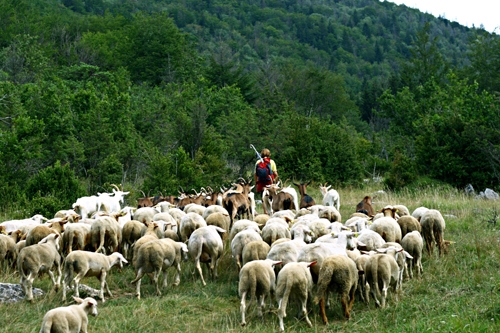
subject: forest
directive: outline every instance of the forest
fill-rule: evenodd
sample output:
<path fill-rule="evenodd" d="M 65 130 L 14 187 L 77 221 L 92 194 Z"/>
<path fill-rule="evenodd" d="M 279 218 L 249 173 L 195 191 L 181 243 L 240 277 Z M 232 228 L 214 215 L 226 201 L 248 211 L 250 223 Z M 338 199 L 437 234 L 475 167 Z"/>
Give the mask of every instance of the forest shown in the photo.
<path fill-rule="evenodd" d="M 176 194 L 179 188 L 226 187 L 238 177 L 250 178 L 256 158 L 251 146 L 270 149 L 282 180 L 328 182 L 336 186 L 362 186 L 365 179 L 382 179 L 385 187 L 393 190 L 439 182 L 460 188 L 470 183 L 477 189 L 500 189 L 500 37 L 479 27 L 467 28 L 449 20 L 385 1 L 367 0 L 245 0 L 145 0 L 0 0 L 0 200 L 0 211 L 23 207 L 14 213 L 23 217 L 33 213 L 52 214 L 63 207 L 69 207 L 79 196 L 109 191 L 109 184 L 122 184 L 135 199 L 144 193 Z"/>

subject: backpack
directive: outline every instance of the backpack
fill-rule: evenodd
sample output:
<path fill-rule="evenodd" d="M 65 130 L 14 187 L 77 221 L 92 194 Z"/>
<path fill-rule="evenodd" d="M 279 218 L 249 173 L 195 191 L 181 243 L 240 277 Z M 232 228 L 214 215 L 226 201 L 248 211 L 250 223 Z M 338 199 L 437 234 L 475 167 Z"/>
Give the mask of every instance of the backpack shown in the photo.
<path fill-rule="evenodd" d="M 256 173 L 258 180 L 259 183 L 267 183 L 272 182 L 272 175 L 273 173 L 270 162 L 270 158 L 264 158 L 262 162 L 257 163 L 256 168 Z"/>

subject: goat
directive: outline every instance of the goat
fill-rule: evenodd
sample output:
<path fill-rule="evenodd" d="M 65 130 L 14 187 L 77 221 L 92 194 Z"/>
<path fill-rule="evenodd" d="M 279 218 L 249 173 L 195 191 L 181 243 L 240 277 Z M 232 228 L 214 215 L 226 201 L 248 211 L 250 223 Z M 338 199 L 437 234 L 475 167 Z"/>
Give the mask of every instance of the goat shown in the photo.
<path fill-rule="evenodd" d="M 223 198 L 223 207 L 229 212 L 231 227 L 235 219 L 236 215 L 243 216 L 241 215 L 246 214 L 247 218 L 250 219 L 251 208 L 251 204 L 249 194 L 252 188 L 251 184 L 252 180 L 248 182 L 242 178 L 241 180 L 242 192 L 236 192 L 232 191 L 226 194 Z"/>
<path fill-rule="evenodd" d="M 153 205 L 153 200 L 152 202 L 153 197 L 147 196 L 145 194 L 141 189 L 141 194 L 142 192 L 143 196 L 142 198 L 138 198 L 138 203 L 137 208 L 150 207 L 154 206 Z"/>
<path fill-rule="evenodd" d="M 277 192 L 281 189 L 276 185 L 272 184 L 267 186 L 266 187 L 268 193 L 269 199 L 271 203 L 272 212 L 291 209 L 294 204 L 294 199 L 292 195 L 288 192 L 283 191 Z"/>
<path fill-rule="evenodd" d="M 375 212 L 372 206 L 372 199 L 376 198 L 375 197 L 365 196 L 362 201 L 357 204 L 356 208 L 356 212 L 361 212 L 369 216 L 374 216 L 375 214 Z"/>
<path fill-rule="evenodd" d="M 301 195 L 301 200 L 299 205 L 299 209 L 306 208 L 310 207 L 315 205 L 315 202 L 313 198 L 306 193 L 306 188 L 311 182 L 312 181 L 308 181 L 310 182 L 297 184 L 298 183 L 293 182 L 294 185 L 298 187 L 300 195 Z"/>

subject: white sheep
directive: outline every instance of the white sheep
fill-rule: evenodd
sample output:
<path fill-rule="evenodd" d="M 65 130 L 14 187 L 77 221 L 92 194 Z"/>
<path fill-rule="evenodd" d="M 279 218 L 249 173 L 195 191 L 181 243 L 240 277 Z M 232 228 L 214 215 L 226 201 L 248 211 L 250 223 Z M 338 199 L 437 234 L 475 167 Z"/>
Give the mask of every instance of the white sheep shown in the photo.
<path fill-rule="evenodd" d="M 120 244 L 122 236 L 121 229 L 116 218 L 108 216 L 99 216 L 91 226 L 91 232 L 90 230 L 92 248 L 96 249 L 95 252 L 101 252 L 106 253 L 106 247 L 111 248 L 111 252 L 117 252 Z"/>
<path fill-rule="evenodd" d="M 210 225 L 196 229 L 189 238 L 188 245 L 188 250 L 192 259 L 195 261 L 195 267 L 198 271 L 203 285 L 206 285 L 200 264 L 200 262 L 206 263 L 209 268 L 211 275 L 213 279 L 217 278 L 217 269 L 219 260 L 224 251 L 223 241 L 220 234 L 226 233 L 226 230 L 219 227 Z"/>
<path fill-rule="evenodd" d="M 39 214 L 37 214 L 30 218 L 18 220 L 11 220 L 0 223 L 0 226 L 4 226 L 5 228 L 5 232 L 8 233 L 22 228 L 22 227 L 39 225 L 44 222 L 41 221 L 47 221 L 48 219 L 43 216 Z"/>
<path fill-rule="evenodd" d="M 63 253 L 67 254 L 72 252 L 74 250 L 85 250 L 86 247 L 91 244 L 91 238 L 90 234 L 91 226 L 90 224 L 82 223 L 70 223 L 65 225 L 65 229 L 62 236 L 63 246 Z"/>
<path fill-rule="evenodd" d="M 191 204 L 186 205 L 183 210 L 186 214 L 191 213 L 196 213 L 202 217 L 206 209 L 206 207 L 200 204 L 195 203 L 191 203 Z"/>
<path fill-rule="evenodd" d="M 291 238 L 291 236 L 288 224 L 284 219 L 280 218 L 271 218 L 262 229 L 262 239 L 270 245 L 280 238 Z"/>
<path fill-rule="evenodd" d="M 265 303 L 265 299 L 267 296 L 274 297 L 275 289 L 275 285 L 276 277 L 272 266 L 281 263 L 268 259 L 265 260 L 258 260 L 250 261 L 241 268 L 239 275 L 239 283 L 238 285 L 239 295 L 241 299 L 240 308 L 242 319 L 241 325 L 245 327 L 246 323 L 245 315 L 246 313 L 246 297 L 249 293 L 250 301 L 257 298 L 258 313 L 259 317 L 263 318 L 263 310 Z"/>
<path fill-rule="evenodd" d="M 326 182 L 324 186 L 320 184 L 319 188 L 323 196 L 322 203 L 325 206 L 331 206 L 335 207 L 338 212 L 340 209 L 340 197 L 338 192 L 334 189 L 330 189 L 331 185 L 327 186 L 326 187 Z"/>
<path fill-rule="evenodd" d="M 207 207 L 204 212 L 203 211 L 202 217 L 206 220 L 209 215 L 213 213 L 221 213 L 228 216 L 229 218 L 229 214 L 228 212 L 224 207 L 217 205 L 212 205 L 208 207 Z"/>
<path fill-rule="evenodd" d="M 350 312 L 354 303 L 358 280 L 358 272 L 355 262 L 346 256 L 335 254 L 324 259 L 319 274 L 317 286 L 317 294 L 314 300 L 314 303 L 320 303 L 320 311 L 324 324 L 328 324 L 328 319 L 326 315 L 325 306 L 328 291 L 335 291 L 341 295 L 341 303 L 344 313 L 345 318 L 350 319 Z"/>
<path fill-rule="evenodd" d="M 97 305 L 97 301 L 90 297 L 83 299 L 76 297 L 72 297 L 78 304 L 65 307 L 60 307 L 50 310 L 44 315 L 41 328 L 39 333 L 50 333 L 54 332 L 69 333 L 87 333 L 88 319 L 89 314 L 94 316 L 98 316 Z"/>
<path fill-rule="evenodd" d="M 229 236 L 229 241 L 232 241 L 236 235 L 237 234 L 242 231 L 246 229 L 248 226 L 252 226 L 253 228 L 259 232 L 260 232 L 260 225 L 256 222 L 245 219 L 240 219 L 242 220 L 235 221 L 232 226 L 231 229 Z"/>
<path fill-rule="evenodd" d="M 420 220 L 421 225 L 422 229 L 422 235 L 425 240 L 427 252 L 431 255 L 433 254 L 434 241 L 439 251 L 439 255 L 444 254 L 446 245 L 444 238 L 444 231 L 446 226 L 445 221 L 443 217 L 439 211 L 434 209 L 430 209 L 424 213 Z"/>
<path fill-rule="evenodd" d="M 187 256 L 188 250 L 187 245 L 181 242 L 176 242 L 168 238 L 149 241 L 141 247 L 137 254 L 137 259 L 135 263 L 136 277 L 131 283 L 136 283 L 136 293 L 137 299 L 140 299 L 140 289 L 142 277 L 146 274 L 153 273 L 153 281 L 156 287 L 156 293 L 159 297 L 161 293 L 158 282 L 159 276 L 163 269 L 163 281 L 162 288 L 167 287 L 167 277 L 166 270 L 173 265 L 177 271 L 173 285 L 176 286 L 180 283 L 180 274 L 181 270 L 180 263 L 183 260 L 187 260 Z"/>
<path fill-rule="evenodd" d="M 312 291 L 313 285 L 312 277 L 309 267 L 314 266 L 317 262 L 306 263 L 308 262 L 293 262 L 283 266 L 277 277 L 276 288 L 276 298 L 278 302 L 278 307 L 279 327 L 280 331 L 284 331 L 284 327 L 283 318 L 286 317 L 286 310 L 289 298 L 296 299 L 300 304 L 299 315 L 303 316 L 309 326 L 312 327 L 312 324 L 308 317 L 307 310 L 307 302 Z"/>
<path fill-rule="evenodd" d="M 106 281 L 106 277 L 111 268 L 115 266 L 122 268 L 124 263 L 128 263 L 121 253 L 115 252 L 107 256 L 104 254 L 78 250 L 72 252 L 65 258 L 64 265 L 63 294 L 63 301 L 66 301 L 66 286 L 74 286 L 76 296 L 79 297 L 79 282 L 85 277 L 89 277 L 94 276 L 100 280 L 101 286 L 99 296 L 104 304 L 105 301 L 104 296 L 104 288 L 110 297 L 113 297 Z"/>
<path fill-rule="evenodd" d="M 423 207 L 419 207 L 414 210 L 411 215 L 419 221 L 421 220 L 421 218 L 424 214 L 426 212 L 430 209 L 427 208 L 422 206 Z"/>
<path fill-rule="evenodd" d="M 266 259 L 271 247 L 266 242 L 259 240 L 255 241 L 252 241 L 246 244 L 243 249 L 242 256 L 242 265 L 244 265 L 248 262 L 255 260 L 262 260 Z"/>
<path fill-rule="evenodd" d="M 182 242 L 187 242 L 191 234 L 198 228 L 207 226 L 206 222 L 201 215 L 192 212 L 185 215 L 181 220 L 180 224 L 179 235 Z"/>
<path fill-rule="evenodd" d="M 282 262 L 282 264 L 274 266 L 277 274 L 281 269 L 281 268 L 292 262 L 297 262 L 298 256 L 299 251 L 306 245 L 311 241 L 311 231 L 308 227 L 304 225 L 300 225 L 293 230 L 294 239 L 290 240 L 284 241 L 277 244 L 273 244 L 266 258 L 269 259 Z"/>
<path fill-rule="evenodd" d="M 392 207 L 389 206 L 382 209 L 383 217 L 379 218 L 372 223 L 369 227 L 369 229 L 379 233 L 386 242 L 400 242 L 402 238 L 401 233 L 401 229 L 394 216 L 396 210 Z"/>
<path fill-rule="evenodd" d="M 409 265 L 408 269 L 409 277 L 413 279 L 413 268 L 415 268 L 417 272 L 416 275 L 421 276 L 423 272 L 423 269 L 421 261 L 423 248 L 423 240 L 421 234 L 417 231 L 413 231 L 406 234 L 403 238 L 401 244 L 406 251 L 414 258 L 412 259 L 408 259 L 408 263 Z"/>
<path fill-rule="evenodd" d="M 259 228 L 251 225 L 245 229 L 235 235 L 235 236 L 231 242 L 231 250 L 232 256 L 235 260 L 239 271 L 241 268 L 241 259 L 243 251 L 245 245 L 252 241 L 263 240 L 260 234 Z"/>
<path fill-rule="evenodd" d="M 50 234 L 37 244 L 25 247 L 19 253 L 17 261 L 17 269 L 21 277 L 20 283 L 28 301 L 33 301 L 33 292 L 32 287 L 34 279 L 40 275 L 38 274 L 48 273 L 52 281 L 55 290 L 59 289 L 61 277 L 61 257 L 59 253 L 59 234 Z M 57 277 L 51 270 L 55 268 L 57 271 Z"/>
<path fill-rule="evenodd" d="M 133 220 L 137 220 L 137 221 L 145 223 L 149 223 L 153 221 L 153 217 L 159 212 L 156 208 L 150 207 L 141 207 L 136 210 L 133 215 Z M 170 214 L 170 209 L 169 212 Z"/>
<path fill-rule="evenodd" d="M 357 247 L 363 250 L 367 251 L 376 250 L 377 248 L 381 248 L 386 242 L 385 241 L 380 234 L 372 230 L 368 229 L 363 229 L 363 230 L 359 232 L 357 239 L 358 244 Z"/>
<path fill-rule="evenodd" d="M 377 306 L 384 308 L 389 288 L 391 288 L 395 294 L 397 299 L 399 294 L 400 287 L 398 283 L 399 281 L 399 268 L 395 258 L 396 249 L 392 248 L 387 250 L 387 254 L 373 254 L 365 264 L 364 273 L 366 276 L 366 285 L 369 289 L 375 301 Z"/>

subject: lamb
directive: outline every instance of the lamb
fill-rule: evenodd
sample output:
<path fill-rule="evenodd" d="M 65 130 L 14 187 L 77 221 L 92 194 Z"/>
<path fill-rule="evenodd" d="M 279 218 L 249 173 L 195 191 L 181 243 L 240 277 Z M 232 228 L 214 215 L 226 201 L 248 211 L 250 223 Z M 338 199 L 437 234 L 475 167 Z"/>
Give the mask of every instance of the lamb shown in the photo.
<path fill-rule="evenodd" d="M 176 286 L 180 283 L 180 274 L 181 270 L 180 263 L 183 260 L 187 260 L 187 254 L 188 250 L 187 245 L 181 242 L 176 242 L 170 239 L 166 238 L 165 239 L 153 240 L 143 245 L 138 251 L 136 263 L 134 264 L 136 272 L 136 277 L 131 283 L 136 283 L 136 295 L 137 299 L 140 299 L 140 291 L 141 279 L 145 274 L 154 273 L 153 278 L 156 288 L 156 293 L 159 297 L 161 293 L 158 283 L 159 274 L 163 271 L 163 281 L 162 288 L 167 287 L 167 275 L 165 270 L 172 266 L 176 267 L 177 273 L 173 285 Z"/>
<path fill-rule="evenodd" d="M 354 303 L 358 280 L 358 271 L 354 262 L 346 256 L 335 254 L 324 259 L 319 274 L 317 286 L 317 294 L 314 300 L 314 304 L 320 303 L 320 311 L 324 324 L 328 324 L 328 320 L 325 309 L 325 301 L 328 291 L 335 291 L 339 293 L 341 297 L 341 302 L 345 318 L 350 319 L 350 312 Z"/>
<path fill-rule="evenodd" d="M 59 234 L 50 234 L 38 243 L 28 247 L 24 247 L 20 252 L 17 259 L 17 269 L 21 277 L 20 283 L 28 301 L 33 301 L 33 292 L 32 287 L 35 277 L 46 272 L 50 275 L 55 290 L 59 289 L 61 276 L 61 269 L 60 265 L 61 261 L 61 257 L 59 253 Z M 55 267 L 57 271 L 57 276 L 55 277 L 52 271 Z"/>
<path fill-rule="evenodd" d="M 239 271 L 241 268 L 241 259 L 243 250 L 246 244 L 251 243 L 249 242 L 258 240 L 262 241 L 263 240 L 260 234 L 258 227 L 252 226 L 248 226 L 247 228 L 237 234 L 236 235 L 231 242 L 231 248 L 232 256 L 235 260 Z"/>
<path fill-rule="evenodd" d="M 325 206 L 330 206 L 335 207 L 339 212 L 340 208 L 340 197 L 338 192 L 334 189 L 330 189 L 331 185 L 327 186 L 326 187 L 327 183 L 323 184 L 325 185 L 320 184 L 319 188 L 323 196 L 322 203 Z"/>
<path fill-rule="evenodd" d="M 291 297 L 296 299 L 300 304 L 299 315 L 303 316 L 309 326 L 312 327 L 312 324 L 308 317 L 307 310 L 307 301 L 312 291 L 313 285 L 312 277 L 310 272 L 309 267 L 314 266 L 317 262 L 306 263 L 308 262 L 295 262 L 285 265 L 281 270 L 277 276 L 276 289 L 276 298 L 278 302 L 279 331 L 284 331 L 284 327 L 283 318 L 286 317 L 286 310 L 289 298 Z"/>
<path fill-rule="evenodd" d="M 246 313 L 246 297 L 249 293 L 250 301 L 255 298 L 257 299 L 258 307 L 258 313 L 259 317 L 263 318 L 263 311 L 266 296 L 274 296 L 275 290 L 275 285 L 276 277 L 273 268 L 273 266 L 280 263 L 280 262 L 267 259 L 265 260 L 257 260 L 249 262 L 242 267 L 239 276 L 239 286 L 238 284 L 239 295 L 241 299 L 240 308 L 242 319 L 241 325 L 245 327 L 246 323 L 245 315 Z"/>
<path fill-rule="evenodd" d="M 195 263 L 195 268 L 198 270 L 203 286 L 206 286 L 201 267 L 199 262 L 205 262 L 209 268 L 213 279 L 217 278 L 217 269 L 219 260 L 224 251 L 222 239 L 219 233 L 226 233 L 226 230 L 216 226 L 206 226 L 195 230 L 191 235 L 188 242 L 188 250 Z"/>
<path fill-rule="evenodd" d="M 396 251 L 393 247 L 392 249 L 388 249 L 387 254 L 376 254 L 372 255 L 365 265 L 364 273 L 366 276 L 366 286 L 370 288 L 370 291 L 378 307 L 384 308 L 387 296 L 387 290 L 391 287 L 397 299 L 400 287 L 398 283 L 399 281 L 399 268 L 395 258 L 395 253 Z"/>
<path fill-rule="evenodd" d="M 445 246 L 444 235 L 445 225 L 445 221 L 441 214 L 438 210 L 430 209 L 426 212 L 425 212 L 420 221 L 422 229 L 422 235 L 425 240 L 427 252 L 431 255 L 433 252 L 433 245 L 434 241 L 439 251 L 439 255 L 444 254 Z"/>
<path fill-rule="evenodd" d="M 410 215 L 405 215 L 400 217 L 397 221 L 400 227 L 401 231 L 402 239 L 408 233 L 417 230 L 420 234 L 421 232 L 421 225 L 419 221 L 417 219 Z"/>
<path fill-rule="evenodd" d="M 9 266 L 9 263 L 15 269 L 16 258 L 17 260 L 16 244 L 15 240 L 10 236 L 5 235 L 0 233 L 0 263 L 4 263 L 5 268 Z"/>
<path fill-rule="evenodd" d="M 72 305 L 65 307 L 59 307 L 48 311 L 45 315 L 43 319 L 41 328 L 39 332 L 42 333 L 60 332 L 77 333 L 87 333 L 88 319 L 89 314 L 96 316 L 98 315 L 97 306 L 97 301 L 90 297 L 83 299 L 76 297 L 72 297 L 78 305 Z"/>
<path fill-rule="evenodd" d="M 417 276 L 421 276 L 423 272 L 423 269 L 421 261 L 423 248 L 423 240 L 421 234 L 417 231 L 413 231 L 406 234 L 403 238 L 401 244 L 403 247 L 413 258 L 408 260 L 409 267 L 408 268 L 409 277 L 413 279 L 413 269 L 415 268 L 417 272 L 416 273 Z"/>
<path fill-rule="evenodd" d="M 255 260 L 265 260 L 271 248 L 267 243 L 261 240 L 253 241 L 246 244 L 243 249 L 242 256 L 242 265 L 244 265 L 248 262 Z"/>
<path fill-rule="evenodd" d="M 206 221 L 202 217 L 202 216 L 196 213 L 191 213 L 186 214 L 181 220 L 180 224 L 179 235 L 182 242 L 187 242 L 191 234 L 198 228 L 207 226 Z"/>
<path fill-rule="evenodd" d="M 89 277 L 94 276 L 99 279 L 101 283 L 101 287 L 99 295 L 103 303 L 105 302 L 104 295 L 104 287 L 111 298 L 112 296 L 106 281 L 106 277 L 111 268 L 115 266 L 122 268 L 124 263 L 128 263 L 121 253 L 115 252 L 107 256 L 104 254 L 78 250 L 72 252 L 65 258 L 64 265 L 63 294 L 62 300 L 66 302 L 66 286 L 74 285 L 75 291 L 75 295 L 79 298 L 79 282 L 85 277 Z M 76 274 L 74 278 L 72 276 Z"/>
<path fill-rule="evenodd" d="M 90 233 L 91 229 L 91 225 L 83 223 L 70 223 L 65 226 L 65 230 L 62 236 L 63 248 L 63 253 L 67 254 L 72 252 L 74 250 L 87 250 L 91 243 L 91 238 Z"/>

